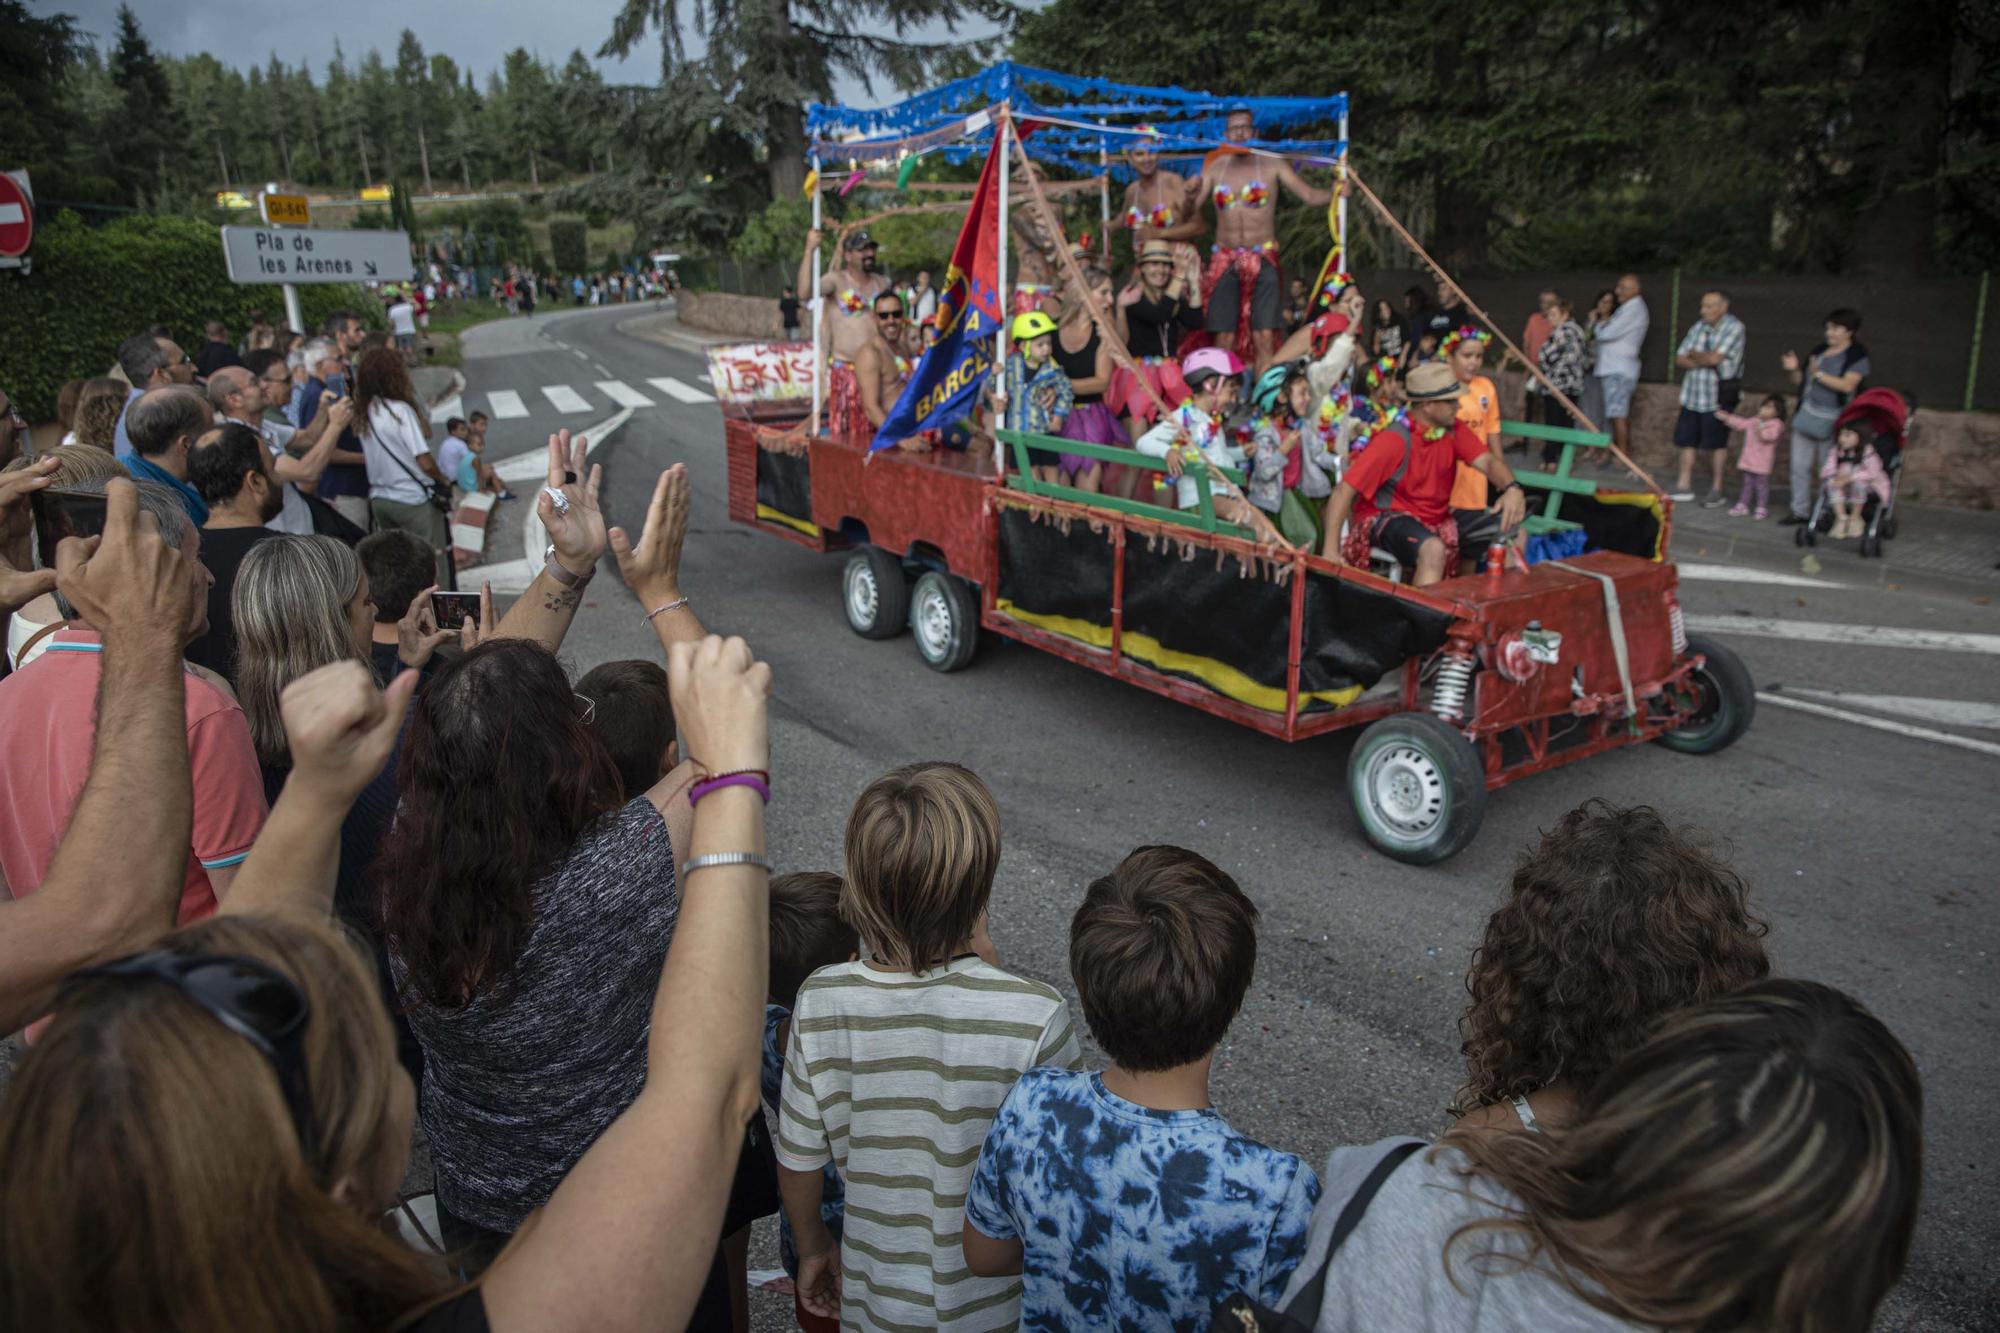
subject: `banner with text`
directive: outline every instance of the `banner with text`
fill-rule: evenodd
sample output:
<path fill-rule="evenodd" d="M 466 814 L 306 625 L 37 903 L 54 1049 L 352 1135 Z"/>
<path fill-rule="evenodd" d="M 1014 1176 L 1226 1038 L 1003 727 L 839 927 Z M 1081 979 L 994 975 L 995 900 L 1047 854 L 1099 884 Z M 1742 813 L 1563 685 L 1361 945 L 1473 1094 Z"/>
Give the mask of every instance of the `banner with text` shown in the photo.
<path fill-rule="evenodd" d="M 737 404 L 798 401 L 807 403 L 811 401 L 814 358 L 811 342 L 713 345 L 707 349 L 710 377 L 716 397 L 723 402 Z"/>
<path fill-rule="evenodd" d="M 940 291 L 937 312 L 938 339 L 924 354 L 871 443 L 871 450 L 882 450 L 927 430 L 940 429 L 970 413 L 992 367 L 992 357 L 1004 307 L 998 287 L 998 247 L 1002 243 L 998 204 L 998 169 L 1004 162 L 1002 135 L 996 135 L 979 179 Z M 1024 135 L 1031 129 L 1021 126 L 1016 131 Z"/>

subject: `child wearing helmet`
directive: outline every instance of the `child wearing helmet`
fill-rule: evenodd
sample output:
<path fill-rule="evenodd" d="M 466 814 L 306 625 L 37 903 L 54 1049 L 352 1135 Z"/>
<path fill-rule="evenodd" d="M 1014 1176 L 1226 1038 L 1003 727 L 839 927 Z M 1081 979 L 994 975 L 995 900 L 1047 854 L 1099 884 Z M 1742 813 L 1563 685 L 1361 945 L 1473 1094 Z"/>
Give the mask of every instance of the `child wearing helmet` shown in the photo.
<path fill-rule="evenodd" d="M 1004 428 L 1045 436 L 1059 434 L 1075 401 L 1070 381 L 1052 357 L 1057 326 L 1052 318 L 1039 310 L 1016 315 L 1010 327 L 1012 345 L 995 398 Z M 1032 475 L 1038 480 L 1059 485 L 1062 478 L 1059 454 L 1053 450 L 1029 449 Z"/>
<path fill-rule="evenodd" d="M 1235 401 L 1243 363 L 1229 350 L 1210 347 L 1190 353 L 1180 369 L 1192 396 L 1141 435 L 1134 445 L 1139 452 L 1166 460 L 1168 477 L 1179 478 L 1172 492 L 1180 509 L 1196 509 L 1200 501 L 1195 481 L 1184 473 L 1189 462 L 1200 468 L 1210 461 L 1219 466 L 1242 469 L 1247 457 L 1223 423 Z M 1213 501 L 1216 515 L 1237 522 L 1249 518 L 1240 502 L 1228 496 L 1215 494 Z M 1166 483 L 1156 481 L 1155 487 L 1165 489 Z"/>
<path fill-rule="evenodd" d="M 1276 518 L 1279 530 L 1292 544 L 1310 549 L 1318 545 L 1317 503 L 1330 496 L 1336 463 L 1320 438 L 1314 413 L 1315 393 L 1305 362 L 1276 364 L 1261 375 L 1252 391 L 1251 470 L 1245 490 L 1250 502 Z"/>

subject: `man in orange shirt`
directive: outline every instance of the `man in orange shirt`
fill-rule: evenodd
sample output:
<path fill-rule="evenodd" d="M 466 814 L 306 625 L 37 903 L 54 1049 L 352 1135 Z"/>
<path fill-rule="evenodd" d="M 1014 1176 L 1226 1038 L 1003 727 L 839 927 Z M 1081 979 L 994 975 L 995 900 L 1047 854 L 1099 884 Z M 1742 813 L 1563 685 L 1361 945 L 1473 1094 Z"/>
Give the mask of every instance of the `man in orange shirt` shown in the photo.
<path fill-rule="evenodd" d="M 1500 459 L 1501 418 L 1496 385 L 1480 372 L 1490 333 L 1465 325 L 1446 334 L 1439 348 L 1461 389 L 1457 419 L 1484 443 L 1491 458 Z M 1488 544 L 1502 529 L 1497 511 L 1489 510 L 1489 487 L 1486 475 L 1471 466 L 1460 463 L 1448 503 L 1458 523 L 1460 544 L 1475 566 L 1482 564 Z"/>

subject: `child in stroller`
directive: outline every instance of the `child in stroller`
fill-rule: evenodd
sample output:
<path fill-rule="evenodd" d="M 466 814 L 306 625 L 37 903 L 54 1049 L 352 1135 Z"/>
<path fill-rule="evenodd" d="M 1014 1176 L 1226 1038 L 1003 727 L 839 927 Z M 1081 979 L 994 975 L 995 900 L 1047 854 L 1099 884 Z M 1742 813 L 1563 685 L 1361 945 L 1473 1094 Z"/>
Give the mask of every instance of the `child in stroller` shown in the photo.
<path fill-rule="evenodd" d="M 1881 556 L 1881 542 L 1896 536 L 1896 494 L 1904 453 L 1912 433 L 1913 404 L 1895 390 L 1877 387 L 1858 394 L 1841 412 L 1836 422 L 1835 445 L 1821 471 L 1821 484 L 1808 521 L 1795 530 L 1798 545 L 1813 545 L 1822 530 L 1833 539 L 1859 538 L 1859 554 L 1865 558 Z"/>

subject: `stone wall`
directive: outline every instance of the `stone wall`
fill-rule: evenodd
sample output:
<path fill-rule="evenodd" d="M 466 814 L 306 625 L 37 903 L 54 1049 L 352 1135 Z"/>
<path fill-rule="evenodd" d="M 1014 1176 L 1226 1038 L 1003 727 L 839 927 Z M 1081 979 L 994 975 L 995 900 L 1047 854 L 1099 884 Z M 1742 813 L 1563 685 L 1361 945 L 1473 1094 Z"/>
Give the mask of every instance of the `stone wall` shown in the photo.
<path fill-rule="evenodd" d="M 715 292 L 693 292 L 684 290 L 675 297 L 679 321 L 688 327 L 704 331 L 761 340 L 777 340 L 783 337 L 778 301 L 774 299 Z"/>
<path fill-rule="evenodd" d="M 1917 432 L 1905 460 L 1899 495 L 1901 500 L 1985 511 L 2000 507 L 2000 414 L 1939 411 L 1923 407 L 1917 415 Z M 1671 438 L 1679 410 L 1678 386 L 1643 382 L 1635 390 L 1629 418 L 1632 456 L 1664 486 L 1670 487 L 1677 474 L 1677 454 Z M 1522 419 L 1525 377 L 1514 371 L 1499 377 L 1503 414 L 1510 419 Z M 1781 444 L 1773 483 L 1785 484 L 1788 447 Z M 1753 406 L 1763 395 L 1747 390 L 1744 404 Z"/>

